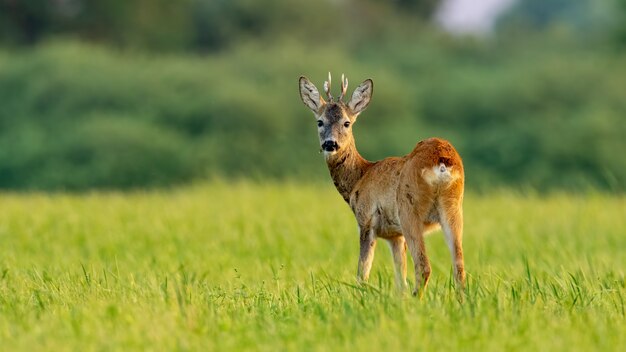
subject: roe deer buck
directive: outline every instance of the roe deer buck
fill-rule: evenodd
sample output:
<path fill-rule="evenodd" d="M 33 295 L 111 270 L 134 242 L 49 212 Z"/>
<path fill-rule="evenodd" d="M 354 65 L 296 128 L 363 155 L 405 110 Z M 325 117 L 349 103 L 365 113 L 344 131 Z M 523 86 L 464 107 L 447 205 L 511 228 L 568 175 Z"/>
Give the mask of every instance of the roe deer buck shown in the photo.
<path fill-rule="evenodd" d="M 364 282 L 368 279 L 374 255 L 377 237 L 388 240 L 394 261 L 396 282 L 401 289 L 406 289 L 406 253 L 407 243 L 415 265 L 415 286 L 414 295 L 423 294 L 428 282 L 431 269 L 424 242 L 424 234 L 441 226 L 452 257 L 456 282 L 462 288 L 465 282 L 462 242 L 463 223 L 462 206 L 464 187 L 464 172 L 461 158 L 450 143 L 442 139 L 432 138 L 419 142 L 411 153 L 402 157 L 391 157 L 375 162 L 366 161 L 356 149 L 352 127 L 358 116 L 369 104 L 373 91 L 373 81 L 369 78 L 358 86 L 347 103 L 342 102 L 349 82 L 342 76 L 341 93 L 336 102 L 331 94 L 331 74 L 323 86 L 329 101 L 324 100 L 315 86 L 304 75 L 299 78 L 299 87 L 301 98 L 305 105 L 313 111 L 317 121 L 320 145 L 336 188 L 351 208 L 358 223 L 360 235 L 360 252 L 357 279 Z"/>

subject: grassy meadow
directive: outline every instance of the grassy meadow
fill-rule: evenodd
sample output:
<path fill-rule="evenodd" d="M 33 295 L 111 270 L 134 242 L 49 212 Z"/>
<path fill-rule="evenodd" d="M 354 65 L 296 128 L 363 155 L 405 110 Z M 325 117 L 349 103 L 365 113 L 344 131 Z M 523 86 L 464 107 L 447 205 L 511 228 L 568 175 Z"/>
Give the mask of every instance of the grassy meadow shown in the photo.
<path fill-rule="evenodd" d="M 428 237 L 427 245 L 433 268 L 429 289 L 422 300 L 394 292 L 391 255 L 383 242 L 379 244 L 369 286 L 357 286 L 355 279 L 358 244 L 355 220 L 330 183 L 301 185 L 296 183 L 253 184 L 215 181 L 177 189 L 127 193 L 103 192 L 80 194 L 0 194 L 0 336 L 2 350 L 221 350 L 426 350 L 618 350 L 626 344 L 625 269 L 626 200 L 623 196 L 545 194 L 501 191 L 486 195 L 471 193 L 465 199 L 466 227 L 464 244 L 469 285 L 464 303 L 459 303 L 451 283 L 450 260 L 440 231 Z"/>

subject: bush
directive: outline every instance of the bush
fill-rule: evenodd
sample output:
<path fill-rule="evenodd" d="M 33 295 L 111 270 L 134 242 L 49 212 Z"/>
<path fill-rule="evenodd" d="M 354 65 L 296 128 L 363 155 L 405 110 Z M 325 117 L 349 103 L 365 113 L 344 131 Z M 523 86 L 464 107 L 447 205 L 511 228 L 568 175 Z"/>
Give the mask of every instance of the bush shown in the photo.
<path fill-rule="evenodd" d="M 248 44 L 213 57 L 175 56 L 157 58 L 64 42 L 51 43 L 28 50 L 0 52 L 0 188 L 72 189 L 145 187 L 169 185 L 215 174 L 230 177 L 296 177 L 310 180 L 328 177 L 317 144 L 314 119 L 300 101 L 296 84 L 298 76 L 306 73 L 320 88 L 329 67 L 336 76 L 345 68 L 352 89 L 368 76 L 375 80 L 374 98 L 369 110 L 362 114 L 355 128 L 358 147 L 366 158 L 373 159 L 408 153 L 418 140 L 436 135 L 452 140 L 465 159 L 469 187 L 491 187 L 495 184 L 574 189 L 592 187 L 623 191 L 626 187 L 626 159 L 618 153 L 626 147 L 625 103 L 624 98 L 626 69 L 620 63 L 624 57 L 576 46 L 547 48 L 538 40 L 535 49 L 503 56 L 500 47 L 427 36 L 411 43 L 402 38 L 374 45 L 356 45 L 348 49 L 334 42 L 313 46 L 282 41 L 271 46 Z"/>

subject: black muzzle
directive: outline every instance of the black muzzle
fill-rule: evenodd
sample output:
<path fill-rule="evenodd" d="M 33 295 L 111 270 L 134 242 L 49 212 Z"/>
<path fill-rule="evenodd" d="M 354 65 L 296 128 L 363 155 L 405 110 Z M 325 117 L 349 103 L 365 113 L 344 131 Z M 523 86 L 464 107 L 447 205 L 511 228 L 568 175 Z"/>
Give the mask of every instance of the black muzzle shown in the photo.
<path fill-rule="evenodd" d="M 325 141 L 321 146 L 324 151 L 329 152 L 337 151 L 339 149 L 339 145 L 334 141 Z"/>

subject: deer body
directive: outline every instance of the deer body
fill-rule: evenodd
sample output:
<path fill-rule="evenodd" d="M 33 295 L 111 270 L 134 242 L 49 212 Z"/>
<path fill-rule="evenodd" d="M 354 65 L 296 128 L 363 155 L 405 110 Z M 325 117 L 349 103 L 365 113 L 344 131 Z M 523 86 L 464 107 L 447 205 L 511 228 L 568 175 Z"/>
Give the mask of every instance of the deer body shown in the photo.
<path fill-rule="evenodd" d="M 335 103 L 330 93 L 330 76 L 324 87 L 330 100 L 327 104 L 319 95 L 316 88 L 304 77 L 300 77 L 300 91 L 303 102 L 312 109 L 318 119 L 320 141 L 331 176 L 338 191 L 351 208 L 356 218 L 359 228 L 360 253 L 358 264 L 357 278 L 361 281 L 368 280 L 378 237 L 387 240 L 393 255 L 397 285 L 402 288 L 406 287 L 406 251 L 408 246 L 415 265 L 416 286 L 414 294 L 423 293 L 430 277 L 430 266 L 424 243 L 424 234 L 439 227 L 442 228 L 452 256 L 456 281 L 460 286 L 464 285 L 465 278 L 462 248 L 462 205 L 464 185 L 464 172 L 460 156 L 449 142 L 435 137 L 419 142 L 411 153 L 402 157 L 391 157 L 375 162 L 369 162 L 358 153 L 350 127 L 358 115 L 368 105 L 373 89 L 372 80 L 366 80 L 355 91 L 350 101 L 346 105 L 341 99 L 345 93 L 347 81 L 342 78 L 342 96 Z"/>

